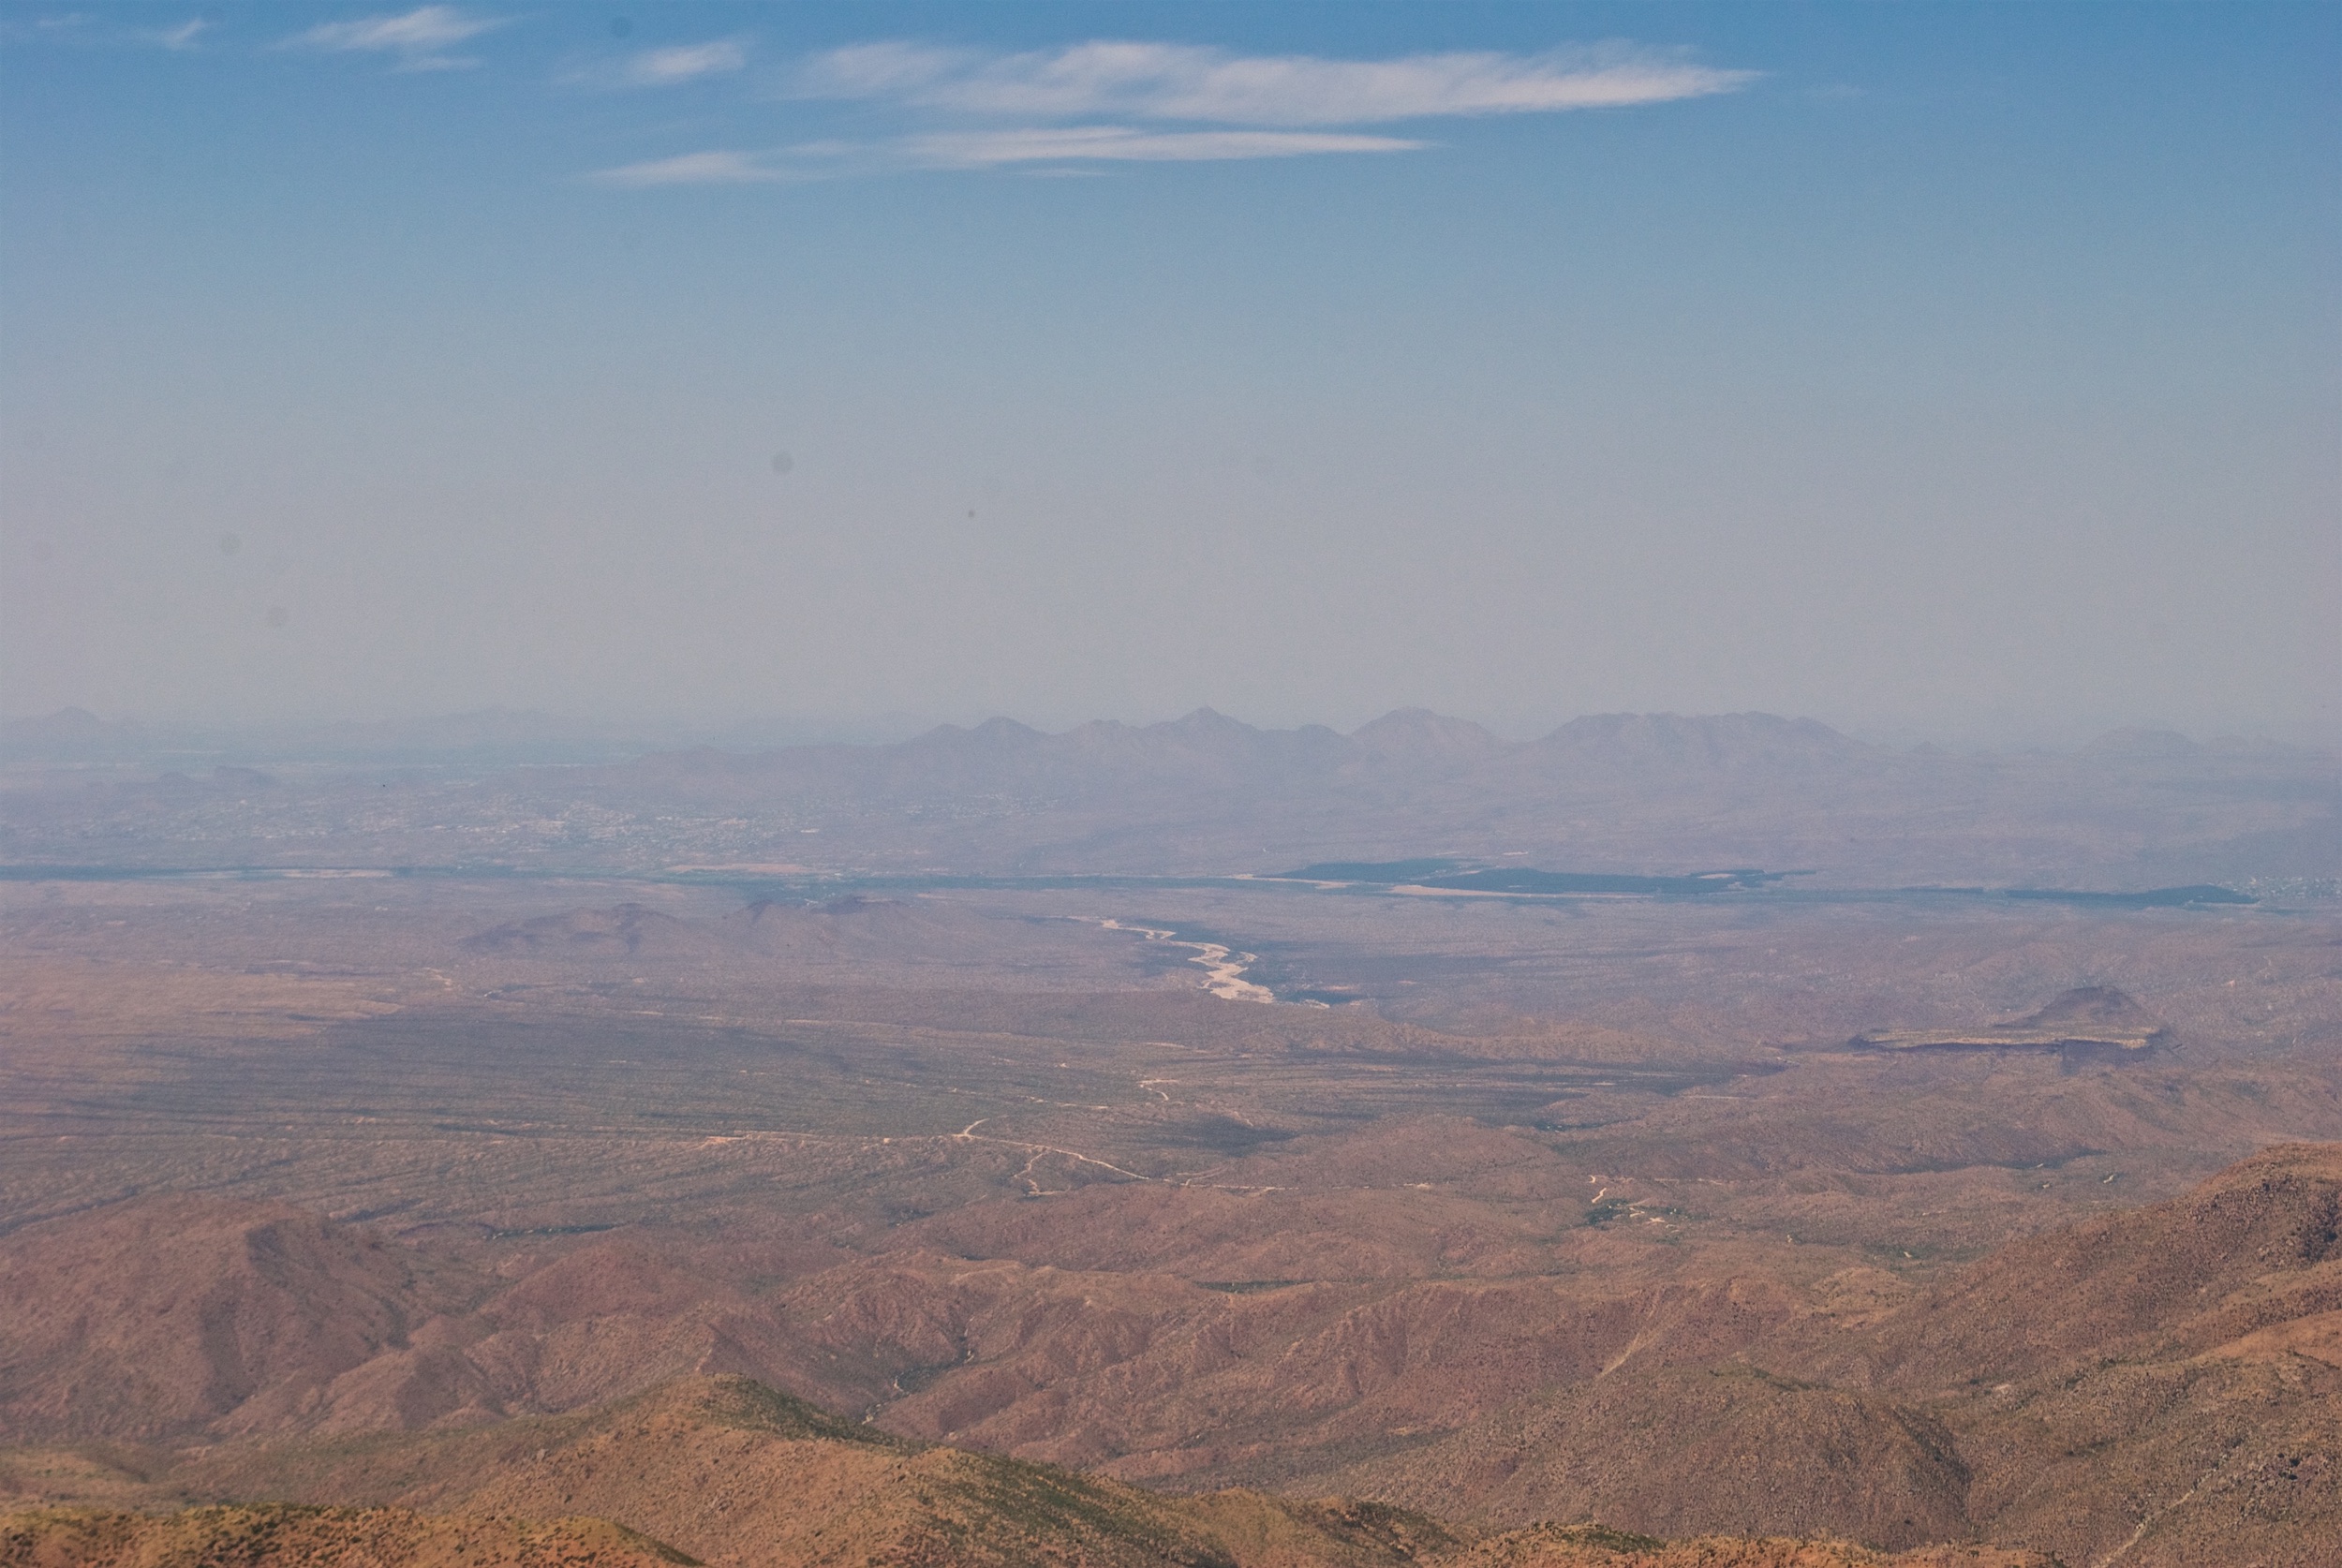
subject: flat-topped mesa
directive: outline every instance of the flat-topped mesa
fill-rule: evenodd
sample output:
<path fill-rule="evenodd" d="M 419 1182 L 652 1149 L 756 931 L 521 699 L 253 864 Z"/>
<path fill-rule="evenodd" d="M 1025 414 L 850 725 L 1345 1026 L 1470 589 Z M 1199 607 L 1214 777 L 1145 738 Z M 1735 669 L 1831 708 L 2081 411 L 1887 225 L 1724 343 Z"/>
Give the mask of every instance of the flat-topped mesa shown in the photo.
<path fill-rule="evenodd" d="M 1929 1050 L 2050 1050 L 2129 1056 L 2142 1054 L 2172 1040 L 2170 1028 L 2113 987 L 2091 986 L 2068 990 L 2025 1018 L 1967 1029 L 1950 1028 L 1865 1031 L 1848 1042 L 1856 1048 L 1898 1051 Z"/>

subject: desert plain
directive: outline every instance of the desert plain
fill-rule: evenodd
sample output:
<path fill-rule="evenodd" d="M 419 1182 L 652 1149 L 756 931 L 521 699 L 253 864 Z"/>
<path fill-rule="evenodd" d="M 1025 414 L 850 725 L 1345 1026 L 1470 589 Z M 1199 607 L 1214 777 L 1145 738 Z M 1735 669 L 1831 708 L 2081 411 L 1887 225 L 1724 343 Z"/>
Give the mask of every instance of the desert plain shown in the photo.
<path fill-rule="evenodd" d="M 160 765 L 20 732 L 5 781 L 7 863 L 0 895 L 0 1555 L 7 1561 L 1432 1564 L 2324 1564 L 2342 1537 L 2342 938 L 2331 756 L 2127 734 L 2070 757 L 1892 753 L 1786 720 L 1614 718 L 1525 746 L 1407 713 L 1356 733 L 1252 731 L 1213 715 L 1149 729 L 948 731 L 907 745 L 562 764 L 368 757 Z"/>

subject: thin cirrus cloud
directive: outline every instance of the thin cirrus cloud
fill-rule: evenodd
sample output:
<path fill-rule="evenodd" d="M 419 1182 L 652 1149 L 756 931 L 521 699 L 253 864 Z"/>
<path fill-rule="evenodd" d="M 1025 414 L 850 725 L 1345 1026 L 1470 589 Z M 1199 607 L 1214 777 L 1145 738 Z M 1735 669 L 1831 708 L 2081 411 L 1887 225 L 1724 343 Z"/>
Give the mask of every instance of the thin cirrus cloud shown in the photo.
<path fill-rule="evenodd" d="M 1109 126 L 937 133 L 903 139 L 895 145 L 906 160 L 924 167 L 971 169 L 1049 161 L 1197 162 L 1332 154 L 1382 153 L 1418 150 L 1425 142 L 1371 135 L 1250 129 L 1166 132 Z"/>
<path fill-rule="evenodd" d="M 961 124 L 873 141 L 809 143 L 761 153 L 712 151 L 629 164 L 589 176 L 600 184 L 628 187 L 763 184 L 899 169 L 973 170 L 1017 166 L 1213 161 L 1415 151 L 1428 142 L 1342 128 L 1429 118 L 1551 112 L 1677 101 L 1735 91 L 1756 73 L 1700 66 L 1677 53 L 1616 43 L 1518 54 L 1480 52 L 1411 55 L 1382 61 L 1244 55 L 1201 46 L 1095 40 L 1049 51 L 998 54 L 886 40 L 830 51 L 803 62 L 786 90 L 793 98 L 868 101 Z M 1209 129 L 1163 129 L 1163 122 L 1209 125 Z"/>
<path fill-rule="evenodd" d="M 133 46 L 160 48 L 176 53 L 197 51 L 201 36 L 215 25 L 210 20 L 199 17 L 173 25 L 134 26 L 80 12 L 37 18 L 27 22 L 0 19 L 0 44 L 44 43 L 88 47 Z"/>
<path fill-rule="evenodd" d="M 185 52 L 198 48 L 200 36 L 212 25 L 208 19 L 197 18 L 174 26 L 142 30 L 137 36 L 143 40 L 173 52 Z"/>
<path fill-rule="evenodd" d="M 749 185 L 816 179 L 877 169 L 976 170 L 1021 165 L 1115 162 L 1206 162 L 1317 155 L 1403 152 L 1427 145 L 1417 141 L 1362 134 L 1250 129 L 1164 131 L 1116 126 L 1088 126 L 929 133 L 877 143 L 814 142 L 761 154 L 712 150 L 600 170 L 592 177 L 597 183 L 622 187 Z"/>
<path fill-rule="evenodd" d="M 1734 91 L 1756 74 L 1701 66 L 1674 53 L 1621 43 L 1563 48 L 1532 54 L 1472 52 L 1413 55 L 1386 60 L 1341 60 L 1304 55 L 1244 56 L 1207 47 L 1137 41 L 1090 41 L 1056 50 L 1001 55 L 891 41 L 846 47 L 815 56 L 798 72 L 793 89 L 800 96 L 878 100 L 987 115 L 1061 120 L 1101 114 L 1131 118 L 1285 126 L 1365 124 L 1418 118 L 1546 112 L 1677 101 Z"/>
<path fill-rule="evenodd" d="M 749 60 L 746 47 L 735 40 L 716 40 L 704 43 L 660 48 L 637 53 L 625 63 L 623 80 L 630 85 L 654 87 L 677 85 L 742 69 Z"/>
<path fill-rule="evenodd" d="M 446 5 L 426 5 L 408 12 L 319 24 L 284 40 L 280 47 L 331 52 L 378 53 L 392 56 L 402 70 L 459 69 L 478 65 L 477 59 L 451 55 L 443 52 L 504 24 L 502 19 L 473 17 Z"/>
<path fill-rule="evenodd" d="M 770 183 L 791 178 L 787 170 L 754 155 L 736 151 L 716 150 L 639 162 L 598 171 L 590 177 L 597 183 L 625 188 L 644 188 L 676 185 L 719 185 Z"/>

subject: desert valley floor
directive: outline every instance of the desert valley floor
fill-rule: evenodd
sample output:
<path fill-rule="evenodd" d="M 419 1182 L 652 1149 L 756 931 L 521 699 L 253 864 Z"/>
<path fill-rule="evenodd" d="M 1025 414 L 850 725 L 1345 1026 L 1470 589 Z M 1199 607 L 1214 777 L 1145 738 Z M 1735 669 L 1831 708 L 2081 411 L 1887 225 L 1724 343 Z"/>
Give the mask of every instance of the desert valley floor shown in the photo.
<path fill-rule="evenodd" d="M 424 1531 L 442 1515 L 596 1516 L 707 1561 L 1595 1561 L 1611 1546 L 1524 1527 L 1582 1520 L 1652 1536 L 1829 1536 L 1892 1551 L 1964 1542 L 2078 1563 L 2314 1563 L 2342 1522 L 2341 922 L 2330 901 L 2150 906 L 1762 886 L 1712 896 L 1440 897 L 1304 880 L 343 876 L 271 871 L 18 878 L 7 883 L 5 1142 L 0 1145 L 0 1485 L 21 1504 L 141 1509 L 222 1500 L 393 1508 L 367 1529 Z M 801 1496 L 785 1521 L 749 1483 L 721 1510 L 675 1479 L 736 1464 Z M 1097 1491 L 1010 1531 L 993 1516 L 1034 1475 Z M 1285 1501 L 1275 1531 L 1247 1514 L 1262 1498 L 1361 1500 L 1342 1528 Z M 698 1457 L 624 1457 L 654 1427 Z M 64 1551 L 57 1515 L 26 1550 Z"/>

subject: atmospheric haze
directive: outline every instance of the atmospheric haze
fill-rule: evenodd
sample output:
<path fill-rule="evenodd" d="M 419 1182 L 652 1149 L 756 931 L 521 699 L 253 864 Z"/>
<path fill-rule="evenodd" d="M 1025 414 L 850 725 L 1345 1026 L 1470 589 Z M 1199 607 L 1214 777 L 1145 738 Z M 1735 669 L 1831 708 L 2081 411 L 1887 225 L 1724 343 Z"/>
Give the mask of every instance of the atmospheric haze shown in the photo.
<path fill-rule="evenodd" d="M 2342 1523 L 2342 714 L 2335 708 L 2341 9 L 2330 6 L 520 5 L 9 6 L 0 29 L 0 1565 L 485 1568 L 2333 1568 Z"/>
<path fill-rule="evenodd" d="M 1904 739 L 2071 745 L 2117 723 L 2328 743 L 2335 732 L 2337 322 L 2333 10 L 2297 6 L 1815 8 L 1402 6 L 1368 9 L 663 6 L 633 9 L 14 7 L 5 40 L 5 712 L 236 720 L 406 717 L 498 706 L 610 717 L 981 720 L 1160 719 L 1207 703 L 1261 724 L 1355 723 L 1416 703 L 1525 737 L 1585 711 L 1766 709 Z"/>

